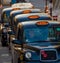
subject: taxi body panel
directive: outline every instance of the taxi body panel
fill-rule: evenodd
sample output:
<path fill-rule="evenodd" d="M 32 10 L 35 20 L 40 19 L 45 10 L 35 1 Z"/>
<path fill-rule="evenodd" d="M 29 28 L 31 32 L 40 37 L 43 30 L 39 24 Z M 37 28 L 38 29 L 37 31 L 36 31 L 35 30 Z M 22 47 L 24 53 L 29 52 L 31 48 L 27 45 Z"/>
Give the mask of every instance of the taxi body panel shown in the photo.
<path fill-rule="evenodd" d="M 11 45 L 13 52 L 12 51 L 13 57 L 14 58 L 13 61 L 17 62 L 18 61 L 18 58 L 20 58 L 19 61 L 23 62 L 24 63 L 24 62 L 29 63 L 36 63 L 34 62 L 39 63 L 59 63 L 60 61 L 60 49 L 59 51 L 60 47 L 60 41 L 59 43 L 60 39 L 58 38 L 60 38 L 59 34 L 60 36 L 60 22 L 54 21 L 44 21 L 49 23 L 46 25 L 47 24 L 41 25 L 42 24 L 38 25 L 37 22 L 42 22 L 40 21 L 30 21 L 28 22 L 22 22 L 18 24 L 17 29 L 18 27 L 17 32 L 17 40 L 18 40 L 20 41 L 15 41 L 16 39 L 13 40 L 13 38 L 11 38 L 12 43 L 11 41 L 12 47 Z M 45 52 L 48 56 L 45 57 Z M 56 37 L 53 35 L 54 33 L 56 36 Z M 15 57 L 17 60 L 17 61 L 15 61 Z M 21 45 L 22 46 L 17 46 L 17 45 Z M 15 55 L 14 53 L 15 50 Z M 21 56 L 22 54 L 22 57 L 19 56 Z M 16 47 L 15 45 L 16 43 Z M 18 56 L 16 56 L 17 54 Z M 51 32 L 52 31 L 54 32 Z M 52 35 L 54 36 L 51 36 Z"/>

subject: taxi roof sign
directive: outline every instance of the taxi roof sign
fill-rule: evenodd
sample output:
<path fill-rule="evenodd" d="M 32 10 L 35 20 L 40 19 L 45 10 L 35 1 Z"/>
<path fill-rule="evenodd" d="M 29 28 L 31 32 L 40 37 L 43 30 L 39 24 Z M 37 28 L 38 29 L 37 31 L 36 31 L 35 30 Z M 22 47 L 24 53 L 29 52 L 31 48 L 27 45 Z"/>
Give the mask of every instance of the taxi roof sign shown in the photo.
<path fill-rule="evenodd" d="M 32 15 L 27 17 L 30 19 L 36 19 L 40 17 L 37 15 Z"/>
<path fill-rule="evenodd" d="M 48 22 L 46 21 L 42 21 L 35 23 L 40 26 L 40 25 L 44 26 L 42 25 L 48 25 Z"/>
<path fill-rule="evenodd" d="M 20 8 L 14 8 L 11 10 L 20 10 Z"/>
<path fill-rule="evenodd" d="M 25 10 L 21 13 L 26 14 L 31 12 L 31 10 Z"/>
<path fill-rule="evenodd" d="M 33 5 L 30 3 L 15 3 L 17 4 L 13 4 L 11 7 L 15 8 L 14 7 L 26 8 L 33 8 Z"/>

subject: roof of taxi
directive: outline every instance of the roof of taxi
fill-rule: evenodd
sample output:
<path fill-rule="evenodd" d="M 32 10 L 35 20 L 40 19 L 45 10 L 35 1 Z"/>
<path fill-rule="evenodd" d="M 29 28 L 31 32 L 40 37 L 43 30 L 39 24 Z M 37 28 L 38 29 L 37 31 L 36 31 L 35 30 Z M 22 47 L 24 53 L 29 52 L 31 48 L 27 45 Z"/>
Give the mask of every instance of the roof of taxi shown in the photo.
<path fill-rule="evenodd" d="M 27 8 L 30 8 L 34 6 L 30 3 L 16 3 L 11 6 L 12 7 L 21 7 L 19 6 L 23 7 L 23 6 Z"/>
<path fill-rule="evenodd" d="M 5 8 L 1 11 L 3 12 L 14 9 L 15 8 L 21 8 L 19 7 L 15 7 L 11 8 L 13 7 L 7 7 L 9 8 Z"/>
<path fill-rule="evenodd" d="M 17 3 L 17 4 L 13 4 L 11 7 L 8 7 L 8 8 L 4 8 L 2 12 L 5 12 L 6 10 L 10 10 L 14 8 L 22 8 L 22 9 L 25 9 L 25 8 L 27 9 L 31 7 L 32 9 L 33 5 L 29 3 L 28 3 L 29 5 L 26 5 L 27 3 Z M 21 6 L 18 6 L 17 4 L 21 4 Z M 25 4 L 25 6 L 24 5 Z M 31 6 L 29 7 L 29 6 Z M 17 5 L 17 6 L 16 5 Z M 23 5 L 23 6 L 22 5 Z"/>
<path fill-rule="evenodd" d="M 10 13 L 11 16 L 12 14 L 22 12 L 26 10 L 34 11 L 41 12 L 41 9 L 24 9 L 20 10 L 15 10 Z"/>
<path fill-rule="evenodd" d="M 5 8 L 1 11 L 4 12 L 8 10 L 11 10 L 12 8 L 10 6 L 9 8 Z"/>
<path fill-rule="evenodd" d="M 34 25 L 38 22 L 44 21 L 42 20 L 36 20 L 38 21 L 35 20 L 33 21 L 31 21 L 27 22 L 29 21 L 18 23 L 18 28 L 20 24 L 21 25 L 22 24 L 24 26 L 28 25 L 26 26 Z M 58 21 L 53 21 L 45 20 L 44 23 L 45 21 L 48 22 L 50 24 L 60 24 L 60 22 Z"/>
<path fill-rule="evenodd" d="M 29 8 L 34 6 L 30 3 L 16 3 L 11 6 L 11 7 L 3 9 L 2 13 L 3 12 L 7 10 L 11 10 L 13 8 Z"/>
<path fill-rule="evenodd" d="M 26 17 L 34 15 L 42 16 L 49 17 L 51 16 L 46 13 L 31 13 L 29 14 L 21 14 L 23 15 L 20 14 L 15 16 L 15 19 L 23 18 L 23 16 Z"/>

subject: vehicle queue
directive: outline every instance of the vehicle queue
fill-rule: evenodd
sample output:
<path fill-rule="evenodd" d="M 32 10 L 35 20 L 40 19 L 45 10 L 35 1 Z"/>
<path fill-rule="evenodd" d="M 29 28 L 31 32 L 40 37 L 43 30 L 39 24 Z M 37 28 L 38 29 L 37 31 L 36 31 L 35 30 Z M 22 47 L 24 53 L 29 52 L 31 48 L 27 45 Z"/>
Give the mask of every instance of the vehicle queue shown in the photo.
<path fill-rule="evenodd" d="M 7 46 L 9 49 L 11 53 L 12 57 L 12 63 L 60 63 L 60 41 L 59 43 L 60 39 L 60 22 L 56 21 L 53 20 L 51 16 L 47 13 L 43 12 L 39 9 L 32 8 L 35 7 L 30 3 L 17 3 L 17 4 L 18 5 L 14 4 L 9 8 L 7 8 L 3 9 L 1 18 L 2 20 L 2 25 L 0 31 L 1 29 L 1 40 L 2 46 Z M 28 4 L 30 5 L 28 6 L 27 4 Z"/>

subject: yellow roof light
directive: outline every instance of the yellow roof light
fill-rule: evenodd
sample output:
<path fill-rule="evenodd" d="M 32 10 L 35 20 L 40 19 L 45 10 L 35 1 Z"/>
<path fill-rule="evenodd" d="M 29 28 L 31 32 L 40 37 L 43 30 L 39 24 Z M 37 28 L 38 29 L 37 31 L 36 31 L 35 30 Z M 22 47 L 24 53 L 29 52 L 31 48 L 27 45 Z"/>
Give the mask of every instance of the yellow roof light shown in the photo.
<path fill-rule="evenodd" d="M 20 8 L 14 8 L 11 10 L 20 10 Z"/>
<path fill-rule="evenodd" d="M 21 13 L 26 14 L 31 12 L 31 10 L 25 10 Z"/>
<path fill-rule="evenodd" d="M 40 17 L 37 15 L 32 15 L 27 18 L 32 19 L 36 19 Z"/>
<path fill-rule="evenodd" d="M 38 25 L 48 25 L 48 22 L 46 21 L 41 21 L 36 23 Z"/>

